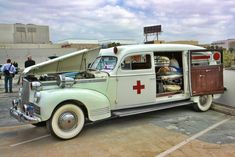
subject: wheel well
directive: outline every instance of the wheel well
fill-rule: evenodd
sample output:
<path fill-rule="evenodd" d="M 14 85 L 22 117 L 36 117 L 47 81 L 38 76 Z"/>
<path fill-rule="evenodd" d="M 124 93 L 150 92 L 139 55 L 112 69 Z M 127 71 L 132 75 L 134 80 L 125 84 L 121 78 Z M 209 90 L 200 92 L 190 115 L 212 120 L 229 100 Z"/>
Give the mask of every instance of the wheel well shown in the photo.
<path fill-rule="evenodd" d="M 65 104 L 70 103 L 74 104 L 80 107 L 84 113 L 85 118 L 89 119 L 88 114 L 88 113 L 87 109 L 83 103 L 77 100 L 68 100 L 64 101 L 58 104 L 54 110 L 53 111 L 53 112 L 52 116 L 57 109 Z"/>

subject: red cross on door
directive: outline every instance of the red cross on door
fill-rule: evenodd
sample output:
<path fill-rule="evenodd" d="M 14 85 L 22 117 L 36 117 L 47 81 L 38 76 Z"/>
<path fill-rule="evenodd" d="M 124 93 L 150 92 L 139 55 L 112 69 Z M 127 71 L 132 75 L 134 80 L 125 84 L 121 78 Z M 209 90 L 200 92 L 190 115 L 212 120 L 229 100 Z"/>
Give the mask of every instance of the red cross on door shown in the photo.
<path fill-rule="evenodd" d="M 145 89 L 145 85 L 141 85 L 141 83 L 138 79 L 137 83 L 138 84 L 133 86 L 133 90 L 137 90 L 137 94 L 141 94 L 141 89 Z"/>

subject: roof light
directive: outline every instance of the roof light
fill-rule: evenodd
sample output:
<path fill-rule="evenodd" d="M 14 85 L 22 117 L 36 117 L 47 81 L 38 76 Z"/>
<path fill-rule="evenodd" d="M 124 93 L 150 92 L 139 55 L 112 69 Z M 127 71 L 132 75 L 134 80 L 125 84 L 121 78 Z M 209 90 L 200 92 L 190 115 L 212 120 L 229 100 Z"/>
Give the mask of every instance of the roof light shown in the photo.
<path fill-rule="evenodd" d="M 114 55 L 115 54 L 117 54 L 118 50 L 116 46 L 113 48 Z"/>

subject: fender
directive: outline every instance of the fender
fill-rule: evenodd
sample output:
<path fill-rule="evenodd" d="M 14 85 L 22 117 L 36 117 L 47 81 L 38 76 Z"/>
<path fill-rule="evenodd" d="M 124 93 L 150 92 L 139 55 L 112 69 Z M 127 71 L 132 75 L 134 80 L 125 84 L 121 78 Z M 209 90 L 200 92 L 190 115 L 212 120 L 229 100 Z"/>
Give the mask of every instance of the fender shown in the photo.
<path fill-rule="evenodd" d="M 94 121 L 103 119 L 107 118 L 111 116 L 110 107 L 110 103 L 107 97 L 101 93 L 98 92 L 93 90 L 85 89 L 69 88 L 65 88 L 63 89 L 49 90 L 45 91 L 41 91 L 41 98 L 43 98 L 39 101 L 38 106 L 40 106 L 41 110 L 41 117 L 43 121 L 44 121 L 48 120 L 51 116 L 54 110 L 57 106 L 63 102 L 70 100 L 73 100 L 81 102 L 86 108 L 88 113 L 88 116 L 89 120 Z"/>
<path fill-rule="evenodd" d="M 194 103 L 198 103 L 199 101 L 199 96 L 195 96 L 190 98 Z"/>

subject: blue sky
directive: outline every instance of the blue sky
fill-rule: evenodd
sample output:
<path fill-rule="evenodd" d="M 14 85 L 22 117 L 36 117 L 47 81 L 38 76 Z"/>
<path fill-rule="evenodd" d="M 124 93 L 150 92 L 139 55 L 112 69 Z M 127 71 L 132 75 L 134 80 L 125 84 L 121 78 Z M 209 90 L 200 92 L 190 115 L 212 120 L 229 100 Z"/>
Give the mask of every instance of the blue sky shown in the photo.
<path fill-rule="evenodd" d="M 63 0 L 7 0 L 9 1 L 0 0 L 0 23 L 5 23 L 9 24 L 18 23 L 22 23 L 26 24 L 31 23 L 39 25 L 48 25 L 50 28 L 50 37 L 53 42 L 66 39 L 95 39 L 99 40 L 114 39 L 133 39 L 139 42 L 143 42 L 144 38 L 143 33 L 143 27 L 153 25 L 162 25 L 163 32 L 159 37 L 159 39 L 168 41 L 179 40 L 198 40 L 202 43 L 209 43 L 213 41 L 231 38 L 235 38 L 235 4 L 234 0 L 155 0 L 70 0 L 69 1 Z"/>

